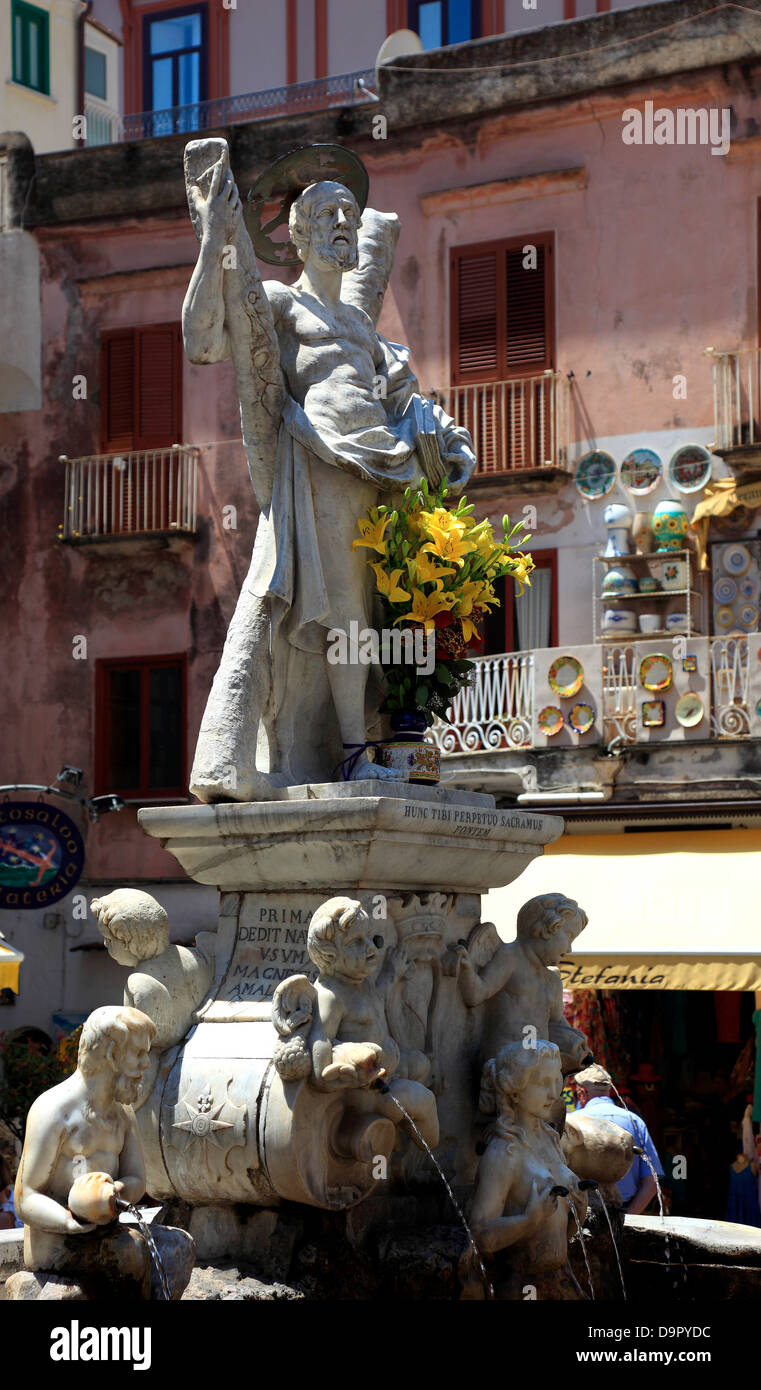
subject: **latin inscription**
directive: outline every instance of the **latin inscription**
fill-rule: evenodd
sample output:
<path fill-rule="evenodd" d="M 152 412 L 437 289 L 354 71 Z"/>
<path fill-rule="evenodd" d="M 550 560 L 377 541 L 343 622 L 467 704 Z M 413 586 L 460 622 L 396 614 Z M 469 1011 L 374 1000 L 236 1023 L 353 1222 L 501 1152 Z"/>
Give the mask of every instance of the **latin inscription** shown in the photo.
<path fill-rule="evenodd" d="M 279 902 L 258 898 L 242 909 L 232 958 L 218 998 L 231 1003 L 262 1001 L 271 999 L 279 983 L 294 974 L 306 974 L 310 980 L 315 980 L 317 972 L 309 958 L 306 945 L 308 925 L 315 907 Z"/>
<path fill-rule="evenodd" d="M 493 829 L 519 829 L 539 831 L 543 828 L 543 821 L 523 814 L 519 815 L 498 811 L 484 811 L 473 809 L 406 803 L 404 810 L 404 818 L 419 821 L 426 821 L 430 823 L 445 823 L 450 826 L 454 834 L 487 837 Z"/>

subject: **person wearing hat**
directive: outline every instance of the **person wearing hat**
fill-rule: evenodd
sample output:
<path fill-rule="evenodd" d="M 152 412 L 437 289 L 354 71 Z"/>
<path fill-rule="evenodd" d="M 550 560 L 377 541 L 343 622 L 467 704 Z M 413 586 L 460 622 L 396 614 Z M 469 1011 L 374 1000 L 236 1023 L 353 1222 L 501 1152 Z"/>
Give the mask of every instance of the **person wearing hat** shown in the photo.
<path fill-rule="evenodd" d="M 612 1077 L 599 1063 L 594 1063 L 581 1071 L 575 1077 L 581 1108 L 593 1118 L 601 1118 L 612 1122 L 632 1134 L 635 1144 L 649 1159 L 656 1174 L 663 1177 L 663 1169 L 644 1120 L 630 1111 L 616 1105 L 612 1097 Z M 644 1157 L 636 1155 L 629 1172 L 616 1184 L 626 1213 L 635 1215 L 643 1213 L 656 1193 L 655 1179 Z"/>

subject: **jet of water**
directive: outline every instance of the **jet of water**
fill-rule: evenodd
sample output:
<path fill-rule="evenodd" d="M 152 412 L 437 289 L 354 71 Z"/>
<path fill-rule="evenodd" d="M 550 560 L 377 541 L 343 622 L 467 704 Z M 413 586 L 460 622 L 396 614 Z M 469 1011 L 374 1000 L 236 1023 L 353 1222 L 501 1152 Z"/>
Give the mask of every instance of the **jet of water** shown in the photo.
<path fill-rule="evenodd" d="M 565 1198 L 570 1212 L 573 1215 L 577 1230 L 577 1235 L 579 1239 L 586 1267 L 590 1291 L 591 1300 L 595 1301 L 595 1295 L 589 1259 L 588 1257 L 585 1238 L 575 1205 L 567 1188 Z"/>
<path fill-rule="evenodd" d="M 600 1200 L 607 1222 L 617 1262 L 623 1297 L 623 1301 L 628 1301 L 620 1255 L 615 1236 L 609 1212 L 603 1193 L 598 1189 L 598 1193 Z"/>
<path fill-rule="evenodd" d="M 162 1294 L 164 1300 L 171 1301 L 171 1296 L 163 1264 L 151 1230 L 137 1207 L 121 1198 L 116 1198 L 117 1209 L 129 1212 L 136 1222 L 147 1245 L 157 1272 Z"/>
<path fill-rule="evenodd" d="M 384 1091 L 406 1119 L 418 1140 L 427 1153 L 435 1168 L 448 1194 L 450 1200 L 466 1233 L 471 1249 L 479 1267 L 489 1300 L 494 1298 L 494 1290 L 486 1271 L 480 1251 L 476 1243 L 471 1229 L 448 1181 L 432 1150 L 420 1132 L 414 1121 L 405 1108 L 393 1094 L 389 1088 L 385 1087 Z"/>

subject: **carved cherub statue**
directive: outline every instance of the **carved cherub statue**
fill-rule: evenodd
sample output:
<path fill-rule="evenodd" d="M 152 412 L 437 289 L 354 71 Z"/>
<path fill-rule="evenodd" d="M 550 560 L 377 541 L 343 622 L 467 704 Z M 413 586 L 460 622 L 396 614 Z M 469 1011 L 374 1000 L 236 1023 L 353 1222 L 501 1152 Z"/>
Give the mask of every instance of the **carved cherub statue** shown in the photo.
<path fill-rule="evenodd" d="M 402 1118 L 395 1100 L 404 1107 L 432 1149 L 438 1144 L 439 1130 L 435 1097 L 422 1083 L 395 1075 L 401 1055 L 388 1030 L 384 999 L 386 987 L 408 969 L 409 962 L 403 948 L 390 952 L 382 973 L 377 973 L 381 943 L 373 936 L 370 919 L 359 901 L 337 896 L 318 907 L 309 925 L 307 949 L 320 974 L 314 987 L 304 975 L 292 977 L 278 985 L 272 1004 L 273 1021 L 282 1040 L 275 1052 L 275 1063 L 285 1081 L 311 1075 L 313 1084 L 324 1092 L 351 1088 L 365 1092 L 378 1081 L 388 1089 L 372 1091 L 372 1110 L 398 1125 Z"/>
<path fill-rule="evenodd" d="M 562 983 L 557 972 L 548 968 L 556 965 L 571 950 L 573 941 L 587 924 L 587 916 L 576 902 L 559 893 L 536 896 L 523 905 L 517 916 L 517 939 L 509 943 L 502 942 L 492 923 L 479 924 L 472 932 L 468 947 L 457 946 L 460 993 L 469 1008 L 487 1002 L 481 1048 L 483 1058 L 493 1057 L 507 1041 L 524 1041 L 526 1028 L 533 1029 L 533 1039 L 548 1038 L 559 1046 L 564 1072 L 575 1071 L 589 1055 L 589 1045 L 585 1035 L 567 1023 L 563 1014 Z M 482 970 L 475 968 L 471 954 L 477 948 L 491 952 Z"/>
<path fill-rule="evenodd" d="M 119 964 L 133 969 L 125 984 L 124 1006 L 138 1009 L 150 1018 L 155 1028 L 150 1064 L 142 1081 L 136 1104 L 140 1106 L 151 1092 L 161 1053 L 181 1040 L 195 1019 L 195 1012 L 207 993 L 213 973 L 212 963 L 201 950 L 170 944 L 168 916 L 163 908 L 149 893 L 124 887 L 90 903 L 110 956 Z"/>
<path fill-rule="evenodd" d="M 106 1006 L 93 1012 L 83 1025 L 75 1073 L 37 1098 L 28 1114 L 25 1141 L 15 1187 L 15 1208 L 25 1224 L 24 1259 L 27 1270 L 75 1276 L 88 1288 L 109 1282 L 111 1293 L 146 1299 L 150 1295 L 151 1259 L 147 1244 L 136 1228 L 117 1222 L 116 1199 L 137 1204 L 145 1193 L 145 1167 L 132 1106 L 149 1060 L 149 1051 L 156 1030 L 150 1019 L 133 1008 Z M 193 1242 L 184 1232 L 158 1227 L 152 1231 L 158 1246 L 175 1247 L 184 1245 L 187 1256 L 183 1288 L 192 1270 Z"/>
<path fill-rule="evenodd" d="M 554 1044 L 541 1039 L 534 1048 L 525 1048 L 521 1042 L 510 1043 L 483 1067 L 479 1108 L 486 1115 L 497 1115 L 486 1150 L 480 1160 L 470 1221 L 476 1244 L 487 1259 L 510 1247 L 510 1260 L 491 1260 L 496 1298 L 523 1299 L 526 1284 L 535 1287 L 538 1298 L 563 1299 L 584 1298 L 568 1263 L 568 1236 L 577 1230 L 572 1205 L 581 1224 L 587 1211 L 587 1200 L 574 1173 L 566 1166 L 558 1136 L 548 1121 L 563 1087 L 559 1050 Z M 460 1269 L 464 1299 L 485 1297 L 484 1281 L 469 1251 L 462 1257 Z M 556 1185 L 567 1190 L 567 1198 L 551 1192 Z"/>

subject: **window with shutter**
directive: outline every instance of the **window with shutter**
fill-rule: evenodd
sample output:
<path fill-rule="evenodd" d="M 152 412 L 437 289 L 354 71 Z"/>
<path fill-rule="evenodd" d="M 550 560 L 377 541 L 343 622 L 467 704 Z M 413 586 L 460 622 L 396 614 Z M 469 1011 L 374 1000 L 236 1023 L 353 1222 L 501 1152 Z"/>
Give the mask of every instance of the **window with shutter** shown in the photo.
<path fill-rule="evenodd" d="M 181 393 L 182 358 L 181 331 L 179 325 L 172 324 L 126 329 L 104 335 L 102 345 L 101 396 L 102 410 L 102 450 L 108 452 L 166 448 L 181 441 L 182 430 Z"/>
<path fill-rule="evenodd" d="M 113 791 L 131 800 L 150 800 L 185 797 L 187 792 L 186 763 L 186 656 L 99 660 L 96 664 L 96 782 L 99 792 Z"/>
<path fill-rule="evenodd" d="M 551 449 L 550 402 L 551 384 L 542 374 L 554 366 L 553 261 L 553 233 L 543 233 L 453 249 L 451 256 L 451 357 L 453 386 L 465 389 L 455 392 L 455 418 L 468 428 L 475 442 L 479 475 L 544 465 Z"/>

